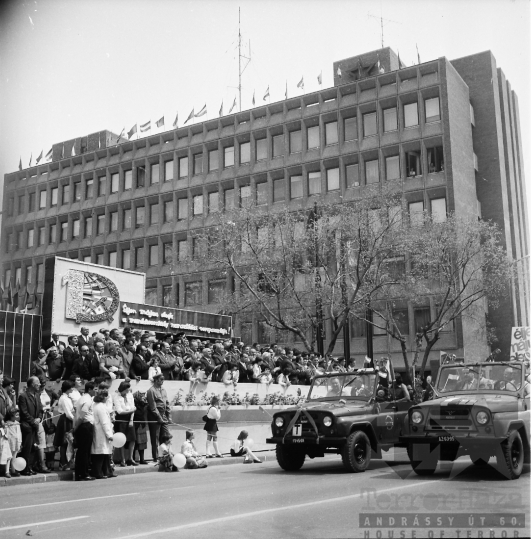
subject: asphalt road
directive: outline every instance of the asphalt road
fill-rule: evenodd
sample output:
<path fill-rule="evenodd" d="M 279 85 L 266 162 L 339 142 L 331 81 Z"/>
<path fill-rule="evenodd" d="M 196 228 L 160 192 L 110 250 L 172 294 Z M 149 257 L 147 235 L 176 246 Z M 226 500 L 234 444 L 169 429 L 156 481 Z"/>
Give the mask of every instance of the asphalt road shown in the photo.
<path fill-rule="evenodd" d="M 219 466 L 203 470 L 185 470 L 174 474 L 151 473 L 90 482 L 67 482 L 7 487 L 0 489 L 0 538 L 26 537 L 83 539 L 184 537 L 189 538 L 327 538 L 388 537 L 391 529 L 396 537 L 440 537 L 442 531 L 445 537 L 500 537 L 529 536 L 530 475 L 528 465 L 519 481 L 507 481 L 492 468 L 475 469 L 468 458 L 441 465 L 433 476 L 425 478 L 414 475 L 402 451 L 398 449 L 393 461 L 373 461 L 370 470 L 361 474 L 346 473 L 338 457 L 330 455 L 323 459 L 308 460 L 299 472 L 282 472 L 271 455 L 264 464 Z M 510 518 L 526 513 L 525 528 L 512 528 Z"/>

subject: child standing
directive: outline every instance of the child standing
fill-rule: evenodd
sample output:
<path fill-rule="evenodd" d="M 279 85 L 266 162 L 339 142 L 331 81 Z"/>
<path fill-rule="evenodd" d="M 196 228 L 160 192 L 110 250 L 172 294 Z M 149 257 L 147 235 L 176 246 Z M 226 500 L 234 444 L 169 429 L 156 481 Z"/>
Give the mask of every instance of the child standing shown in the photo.
<path fill-rule="evenodd" d="M 22 443 L 22 438 L 19 424 L 20 420 L 18 411 L 12 409 L 7 412 L 5 417 L 4 428 L 0 430 L 0 463 L 5 464 L 6 468 L 5 477 L 10 478 L 13 476 L 17 478 L 20 474 L 14 469 L 14 459 L 20 450 Z M 3 429 L 3 435 L 1 433 Z"/>

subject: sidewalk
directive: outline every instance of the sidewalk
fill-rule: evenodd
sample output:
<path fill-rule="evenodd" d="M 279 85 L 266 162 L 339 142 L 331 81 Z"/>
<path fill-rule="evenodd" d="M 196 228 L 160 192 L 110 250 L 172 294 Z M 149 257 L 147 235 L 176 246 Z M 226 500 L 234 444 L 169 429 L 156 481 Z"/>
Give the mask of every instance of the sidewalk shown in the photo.
<path fill-rule="evenodd" d="M 0 487 L 3 487 L 62 481 L 72 481 L 74 478 L 74 472 L 70 470 L 64 471 L 57 471 L 47 474 L 39 474 L 29 477 L 23 476 L 10 478 L 0 477 Z M 152 462 L 147 465 L 129 466 L 125 468 L 115 467 L 115 473 L 119 476 L 145 473 L 158 472 L 158 465 Z M 233 458 L 225 454 L 223 459 L 215 458 L 207 460 L 209 467 L 237 464 L 242 464 L 243 460 L 241 457 Z M 275 454 L 274 450 L 268 450 L 264 451 L 255 451 L 261 460 L 270 461 L 275 459 Z"/>

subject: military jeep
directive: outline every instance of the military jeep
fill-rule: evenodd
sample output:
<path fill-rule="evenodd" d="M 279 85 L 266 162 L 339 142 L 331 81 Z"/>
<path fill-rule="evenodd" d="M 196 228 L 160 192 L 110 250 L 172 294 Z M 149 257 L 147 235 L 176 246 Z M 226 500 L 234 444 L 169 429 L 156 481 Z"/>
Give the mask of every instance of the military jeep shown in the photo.
<path fill-rule="evenodd" d="M 525 365 L 520 361 L 507 362 L 485 362 L 442 365 L 434 387 L 434 399 L 410 408 L 404 434 L 399 441 L 406 445 L 412 469 L 419 475 L 433 475 L 439 461 L 453 461 L 460 456 L 468 455 L 476 466 L 485 466 L 491 457 L 496 457 L 497 468 L 509 479 L 516 479 L 521 475 L 524 463 L 530 463 L 530 409 L 529 384 L 526 380 Z"/>
<path fill-rule="evenodd" d="M 369 467 L 371 458 L 381 458 L 381 452 L 397 445 L 411 400 L 395 400 L 396 393 L 392 388 L 392 368 L 388 361 L 379 367 L 361 369 L 346 373 L 333 373 L 314 377 L 306 401 L 301 405 L 280 411 L 274 414 L 271 425 L 272 436 L 265 441 L 270 444 L 276 444 L 276 457 L 281 468 L 287 471 L 296 471 L 302 467 L 307 456 L 312 459 L 330 453 L 340 454 L 345 468 L 352 472 L 363 472 Z"/>

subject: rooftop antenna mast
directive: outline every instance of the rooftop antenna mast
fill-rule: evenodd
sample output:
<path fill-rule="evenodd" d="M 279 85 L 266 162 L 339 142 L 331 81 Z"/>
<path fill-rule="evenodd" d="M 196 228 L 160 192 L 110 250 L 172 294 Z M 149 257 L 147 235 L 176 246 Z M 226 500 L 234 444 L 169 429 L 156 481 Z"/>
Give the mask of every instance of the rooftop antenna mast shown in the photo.
<path fill-rule="evenodd" d="M 380 3 L 381 12 L 379 16 L 372 15 L 369 11 L 368 16 L 368 18 L 371 18 L 376 19 L 380 21 L 381 39 L 381 48 L 384 48 L 384 21 L 399 24 L 401 24 L 396 21 L 392 20 L 383 18 L 382 11 L 382 4 Z"/>
<path fill-rule="evenodd" d="M 242 87 L 241 82 L 241 78 L 243 73 L 249 64 L 251 60 L 251 52 L 250 39 L 249 42 L 249 57 L 242 55 L 241 50 L 241 43 L 240 14 L 241 9 L 239 6 L 239 23 L 238 44 L 238 48 L 239 80 L 238 86 L 239 96 L 239 110 L 241 113 L 241 91 Z M 247 62 L 242 69 L 241 62 L 242 58 L 248 61 Z"/>

